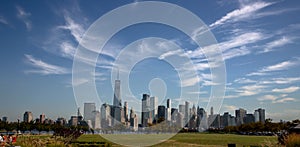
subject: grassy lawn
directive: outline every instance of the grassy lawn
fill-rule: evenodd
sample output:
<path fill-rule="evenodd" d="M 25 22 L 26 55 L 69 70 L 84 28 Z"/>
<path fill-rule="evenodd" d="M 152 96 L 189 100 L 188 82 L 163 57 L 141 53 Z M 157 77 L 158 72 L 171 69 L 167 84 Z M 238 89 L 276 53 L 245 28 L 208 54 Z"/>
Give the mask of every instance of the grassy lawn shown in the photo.
<path fill-rule="evenodd" d="M 227 144 L 232 143 L 236 144 L 238 146 L 269 146 L 273 145 L 277 143 L 277 137 L 273 136 L 248 136 L 244 135 L 226 134 L 217 134 L 197 133 L 180 133 L 171 138 L 167 140 L 160 140 L 167 136 L 161 134 L 141 135 L 134 134 L 126 135 L 104 135 L 105 138 L 109 138 L 110 141 L 105 140 L 102 136 L 98 135 L 83 135 L 76 141 L 100 141 L 109 142 L 115 146 L 121 146 L 110 142 L 111 141 L 115 142 L 115 141 L 123 143 L 125 145 L 134 145 L 138 146 L 145 145 L 149 144 L 149 139 L 153 141 L 159 141 L 162 143 L 153 145 L 157 147 L 168 146 L 227 146 Z"/>
<path fill-rule="evenodd" d="M 120 145 L 116 144 L 116 142 L 124 145 L 133 146 L 145 146 L 155 144 L 154 147 L 187 146 L 226 146 L 229 144 L 235 144 L 239 147 L 248 146 L 275 146 L 277 142 L 277 137 L 273 136 L 249 136 L 245 135 L 225 134 L 220 134 L 198 133 L 180 133 L 172 137 L 172 134 L 151 134 L 147 135 L 143 134 L 117 134 L 95 135 L 84 135 L 80 136 L 77 140 L 79 142 L 105 142 L 109 143 L 113 146 L 119 147 Z M 29 135 L 25 136 L 19 136 L 18 140 L 16 145 L 27 146 L 63 146 L 63 144 L 59 143 L 59 139 L 55 139 L 50 136 L 52 135 Z"/>

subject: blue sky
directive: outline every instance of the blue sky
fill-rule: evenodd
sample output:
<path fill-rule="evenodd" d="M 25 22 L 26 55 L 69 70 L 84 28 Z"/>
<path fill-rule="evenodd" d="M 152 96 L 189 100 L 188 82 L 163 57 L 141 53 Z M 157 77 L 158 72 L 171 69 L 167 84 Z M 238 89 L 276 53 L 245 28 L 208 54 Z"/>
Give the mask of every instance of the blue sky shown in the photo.
<path fill-rule="evenodd" d="M 250 0 L 236 1 L 195 1 L 186 2 L 172 1 L 165 1 L 187 9 L 198 16 L 210 29 L 219 44 L 226 67 L 226 90 L 220 114 L 228 110 L 233 115 L 235 109 L 244 108 L 250 113 L 260 107 L 265 108 L 267 117 L 277 121 L 281 119 L 286 120 L 300 119 L 300 111 L 299 107 L 300 101 L 300 54 L 299 45 L 300 21 L 299 17 L 300 7 L 300 1 L 254 1 Z M 80 40 L 92 23 L 106 13 L 123 5 L 133 3 L 137 4 L 141 1 L 119 1 L 115 2 L 107 1 L 0 1 L 0 31 L 1 47 L 0 61 L 1 72 L 0 99 L 0 116 L 8 116 L 10 121 L 14 121 L 18 118 L 22 118 L 24 111 L 32 111 L 35 117 L 42 113 L 51 118 L 64 117 L 69 119 L 70 115 L 75 115 L 77 107 L 72 88 L 72 70 L 73 58 Z M 194 93 L 183 95 L 183 99 L 188 100 L 195 104 L 205 108 L 209 99 L 212 86 L 218 84 L 212 82 L 212 75 L 208 64 L 202 51 L 203 47 L 199 47 L 193 43 L 189 37 L 180 31 L 165 25 L 152 23 L 144 23 L 127 27 L 113 36 L 103 49 L 103 53 L 99 56 L 95 70 L 95 75 L 97 90 L 100 98 L 112 104 L 113 91 L 111 81 L 115 78 L 111 71 L 117 56 L 129 44 L 139 39 L 149 37 L 158 37 L 175 42 L 193 63 L 198 75 L 197 78 L 181 81 L 183 85 L 179 84 L 178 72 L 171 65 L 164 61 L 156 58 L 147 58 L 136 64 L 130 73 L 129 84 L 132 94 L 136 97 L 135 101 L 129 101 L 129 106 L 134 108 L 143 93 L 150 93 L 159 97 L 160 101 L 165 105 L 164 98 L 171 98 L 175 104 L 180 96 L 179 90 L 183 87 L 199 86 L 200 98 L 194 101 Z M 84 79 L 80 79 L 76 86 L 88 82 Z M 122 97 L 125 101 L 128 96 L 126 92 L 122 92 Z M 137 58 L 134 54 L 127 58 Z M 171 52 L 175 55 L 182 52 Z"/>

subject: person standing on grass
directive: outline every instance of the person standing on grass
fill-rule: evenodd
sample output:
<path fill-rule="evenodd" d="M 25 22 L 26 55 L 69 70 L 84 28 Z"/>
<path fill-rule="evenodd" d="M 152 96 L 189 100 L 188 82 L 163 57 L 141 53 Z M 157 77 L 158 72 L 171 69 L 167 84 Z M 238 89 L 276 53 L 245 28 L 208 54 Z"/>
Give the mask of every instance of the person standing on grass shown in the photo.
<path fill-rule="evenodd" d="M 12 135 L 9 135 L 8 139 L 9 143 L 9 145 L 12 145 Z"/>
<path fill-rule="evenodd" d="M 0 136 L 0 143 L 1 147 L 4 147 L 5 145 L 5 139 L 2 133 Z"/>
<path fill-rule="evenodd" d="M 4 140 L 3 137 L 2 133 L 0 136 L 0 143 L 2 144 Z"/>
<path fill-rule="evenodd" d="M 12 142 L 13 144 L 16 143 L 17 139 L 17 135 L 12 137 Z"/>

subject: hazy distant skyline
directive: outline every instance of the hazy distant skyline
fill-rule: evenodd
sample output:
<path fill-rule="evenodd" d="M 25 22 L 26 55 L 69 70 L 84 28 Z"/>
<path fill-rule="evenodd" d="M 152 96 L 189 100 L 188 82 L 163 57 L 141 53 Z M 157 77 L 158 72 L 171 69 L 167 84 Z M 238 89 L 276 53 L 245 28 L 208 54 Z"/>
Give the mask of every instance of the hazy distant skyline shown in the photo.
<path fill-rule="evenodd" d="M 188 9 L 204 21 L 216 38 L 223 53 L 223 57 L 226 65 L 227 79 L 225 98 L 220 113 L 227 111 L 234 115 L 234 109 L 243 108 L 251 112 L 260 107 L 266 109 L 266 118 L 272 118 L 274 121 L 300 119 L 300 53 L 299 46 L 300 20 L 298 16 L 300 9 L 298 1 L 266 1 L 261 0 L 249 1 L 198 1 L 194 0 L 189 2 L 165 1 Z M 71 115 L 76 115 L 77 109 L 71 82 L 73 57 L 80 39 L 93 22 L 106 13 L 125 4 L 134 3 L 138 5 L 138 1 L 121 1 L 115 2 L 105 1 L 0 1 L 0 36 L 1 42 L 0 47 L 2 52 L 0 56 L 1 77 L 0 94 L 0 117 L 7 116 L 10 121 L 15 121 L 19 116 L 22 120 L 25 111 L 32 111 L 35 118 L 42 113 L 51 118 L 64 117 L 68 120 Z M 111 69 L 116 57 L 124 47 L 140 38 L 149 37 L 159 37 L 173 41 L 184 50 L 186 54 L 193 62 L 200 78 L 182 81 L 184 87 L 197 85 L 201 86 L 199 104 L 192 100 L 195 93 L 184 94 L 184 99 L 205 108 L 210 94 L 211 85 L 217 84 L 211 82 L 210 68 L 200 48 L 193 43 L 190 38 L 181 32 L 165 25 L 149 23 L 130 26 L 119 32 L 108 42 L 98 60 L 95 75 L 98 94 L 102 99 L 111 104 L 113 99 L 113 88 L 111 84 Z M 158 97 L 160 104 L 166 105 L 165 98 L 170 98 L 175 104 L 180 95 L 177 72 L 167 63 L 159 59 L 150 58 L 137 63 L 130 74 L 129 85 L 135 97 L 141 100 L 143 92 Z M 121 80 L 121 88 L 122 106 L 128 95 L 122 92 L 123 85 Z M 164 85 L 158 88 L 166 88 L 167 92 L 162 92 L 156 87 L 150 85 L 157 83 Z M 136 101 L 128 101 L 129 108 L 133 106 Z M 79 83 L 73 83 L 79 85 L 86 82 L 83 78 Z M 168 55 L 162 54 L 161 59 Z M 127 58 L 135 58 L 134 55 Z"/>

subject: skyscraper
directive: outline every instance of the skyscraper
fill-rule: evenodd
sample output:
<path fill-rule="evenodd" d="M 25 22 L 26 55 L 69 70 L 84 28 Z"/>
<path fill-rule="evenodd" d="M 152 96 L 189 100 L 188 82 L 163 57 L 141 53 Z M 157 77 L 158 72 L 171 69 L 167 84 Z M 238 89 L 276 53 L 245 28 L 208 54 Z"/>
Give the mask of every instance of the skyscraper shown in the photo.
<path fill-rule="evenodd" d="M 129 115 L 128 104 L 127 102 L 124 102 L 124 121 L 127 122 L 128 122 L 129 118 L 128 120 Z"/>
<path fill-rule="evenodd" d="M 102 128 L 106 128 L 111 126 L 112 125 L 111 118 L 111 114 L 110 116 L 111 112 L 111 108 L 108 104 L 104 103 L 103 105 L 102 103 L 101 110 L 101 124 Z"/>
<path fill-rule="evenodd" d="M 246 114 L 246 116 L 244 118 L 244 123 L 246 124 L 255 122 L 255 116 L 252 114 Z"/>
<path fill-rule="evenodd" d="M 158 100 L 158 98 L 154 96 L 152 97 L 150 97 L 150 108 L 152 119 L 152 121 L 156 119 L 157 115 Z"/>
<path fill-rule="evenodd" d="M 45 114 L 43 112 L 40 116 L 40 123 L 44 123 L 45 119 Z"/>
<path fill-rule="evenodd" d="M 97 110 L 96 109 L 95 103 L 84 103 L 84 119 L 85 121 L 92 120 L 93 120 L 93 111 Z"/>
<path fill-rule="evenodd" d="M 185 105 L 180 104 L 179 107 L 179 113 L 183 114 L 183 118 L 185 114 Z"/>
<path fill-rule="evenodd" d="M 171 121 L 171 99 L 167 99 L 167 103 L 166 114 L 166 120 Z"/>
<path fill-rule="evenodd" d="M 3 116 L 1 121 L 4 122 L 8 122 L 8 117 L 4 116 Z"/>
<path fill-rule="evenodd" d="M 224 112 L 223 117 L 222 115 L 221 120 L 222 124 L 221 122 L 221 127 L 226 127 L 230 125 L 230 120 L 231 122 L 230 117 L 231 117 L 229 113 L 230 112 Z"/>
<path fill-rule="evenodd" d="M 25 122 L 31 122 L 33 120 L 33 116 L 32 112 L 28 111 L 26 111 L 23 116 L 24 123 Z"/>
<path fill-rule="evenodd" d="M 93 118 L 92 122 L 94 130 L 95 129 L 100 129 L 101 128 L 101 124 L 100 111 L 96 110 L 92 112 L 93 114 Z"/>
<path fill-rule="evenodd" d="M 255 110 L 254 113 L 255 122 L 259 122 L 259 114 L 258 110 Z"/>
<path fill-rule="evenodd" d="M 148 125 L 148 123 L 152 123 L 152 116 L 149 115 L 151 115 L 150 110 L 150 96 L 147 94 L 143 94 L 142 103 L 142 117 L 141 122 L 142 120 L 142 125 L 143 127 L 147 127 Z"/>
<path fill-rule="evenodd" d="M 119 79 L 119 72 L 118 75 L 117 80 L 115 80 L 114 97 L 113 101 L 113 105 L 112 109 L 113 107 L 112 114 L 114 115 L 112 115 L 114 119 L 111 121 L 113 121 L 113 125 L 117 125 L 118 124 L 123 120 L 125 119 L 121 117 L 125 115 L 122 114 L 122 110 L 121 95 L 120 87 L 121 81 Z"/>
<path fill-rule="evenodd" d="M 69 121 L 69 126 L 77 126 L 78 124 L 78 117 L 76 116 L 71 116 L 71 119 Z"/>
<path fill-rule="evenodd" d="M 137 131 L 138 129 L 138 118 L 133 109 L 134 108 L 131 108 L 130 113 L 130 125 L 134 131 Z"/>
<path fill-rule="evenodd" d="M 172 123 L 176 123 L 178 115 L 179 111 L 178 113 L 178 109 L 175 108 L 171 108 L 171 119 Z"/>
<path fill-rule="evenodd" d="M 166 118 L 166 107 L 163 105 L 159 105 L 158 108 L 158 120 L 165 120 Z"/>
<path fill-rule="evenodd" d="M 244 123 L 244 118 L 246 115 L 247 111 L 245 109 L 239 108 L 241 109 L 235 110 L 236 120 L 237 125 L 245 124 Z"/>
<path fill-rule="evenodd" d="M 121 99 L 121 94 L 120 89 L 121 91 L 120 87 L 121 81 L 119 79 L 115 80 L 115 82 L 114 95 L 113 106 L 120 107 L 122 106 Z"/>
<path fill-rule="evenodd" d="M 263 123 L 265 123 L 265 109 L 260 108 L 258 109 L 259 117 L 259 121 Z"/>
<path fill-rule="evenodd" d="M 199 131 L 203 131 L 207 129 L 208 128 L 207 123 L 208 123 L 207 120 L 207 115 L 204 109 L 199 107 L 198 105 L 197 109 L 197 113 L 198 119 L 197 125 L 199 129 Z"/>
<path fill-rule="evenodd" d="M 185 119 L 185 124 L 187 124 L 188 123 L 190 118 L 189 107 L 189 102 L 187 101 L 185 101 L 185 117 L 184 115 Z"/>

